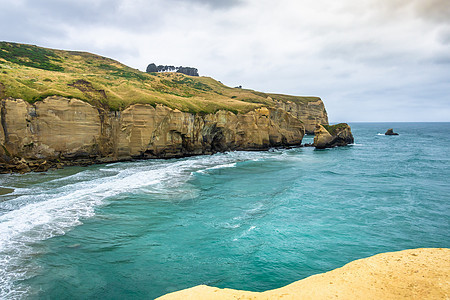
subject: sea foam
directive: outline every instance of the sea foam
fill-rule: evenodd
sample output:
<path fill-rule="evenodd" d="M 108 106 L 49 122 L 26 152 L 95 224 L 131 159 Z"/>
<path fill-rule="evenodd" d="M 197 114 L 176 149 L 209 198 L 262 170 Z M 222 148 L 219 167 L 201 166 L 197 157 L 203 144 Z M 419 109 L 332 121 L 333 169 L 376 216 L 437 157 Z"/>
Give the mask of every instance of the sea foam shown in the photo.
<path fill-rule="evenodd" d="M 29 292 L 27 287 L 15 282 L 34 276 L 40 267 L 31 263 L 30 257 L 37 254 L 39 242 L 55 236 L 62 235 L 75 226 L 82 224 L 83 219 L 94 217 L 96 207 L 107 204 L 107 198 L 135 190 L 145 190 L 149 192 L 157 193 L 162 190 L 166 195 L 168 190 L 187 181 L 193 172 L 224 168 L 235 167 L 237 162 L 246 160 L 255 156 L 253 153 L 239 152 L 198 157 L 181 160 L 145 161 L 123 164 L 110 164 L 96 170 L 88 169 L 69 176 L 54 179 L 36 186 L 32 189 L 26 188 L 18 189 L 19 197 L 1 203 L 2 208 L 8 212 L 0 215 L 0 298 L 14 299 L 23 297 Z"/>

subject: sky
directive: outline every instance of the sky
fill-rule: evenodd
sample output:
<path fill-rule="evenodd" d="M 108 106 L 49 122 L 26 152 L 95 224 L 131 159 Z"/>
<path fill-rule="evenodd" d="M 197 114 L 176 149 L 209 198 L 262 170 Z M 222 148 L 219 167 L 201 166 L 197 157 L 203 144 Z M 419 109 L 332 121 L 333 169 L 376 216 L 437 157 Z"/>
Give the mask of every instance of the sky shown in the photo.
<path fill-rule="evenodd" d="M 325 103 L 331 122 L 450 121 L 450 0 L 194 0 L 0 0 L 0 40 L 38 45 L 51 48 L 86 51 L 115 59 L 130 66 L 144 71 L 149 63 L 168 65 L 196 67 L 201 75 L 212 77 L 229 86 L 239 86 L 265 92 L 321 97 Z"/>

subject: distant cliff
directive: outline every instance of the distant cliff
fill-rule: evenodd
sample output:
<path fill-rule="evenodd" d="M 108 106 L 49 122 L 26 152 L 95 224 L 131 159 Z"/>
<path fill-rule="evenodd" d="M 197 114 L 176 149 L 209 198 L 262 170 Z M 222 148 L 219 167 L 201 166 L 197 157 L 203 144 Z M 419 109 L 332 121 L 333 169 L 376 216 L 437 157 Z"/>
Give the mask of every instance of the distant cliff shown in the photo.
<path fill-rule="evenodd" d="M 244 114 L 235 114 L 229 111 L 222 110 L 209 114 L 194 114 L 172 109 L 162 105 L 153 106 L 142 104 L 133 105 L 120 112 L 105 110 L 76 99 L 70 99 L 54 96 L 32 104 L 19 99 L 6 99 L 1 102 L 0 147 L 0 172 L 17 171 L 15 172 L 44 171 L 51 167 L 74 164 L 85 164 L 128 160 L 134 158 L 169 158 L 212 153 L 233 150 L 262 150 L 278 146 L 300 145 L 305 131 L 302 123 L 290 114 L 280 109 L 261 107 Z"/>
<path fill-rule="evenodd" d="M 189 67 L 185 67 L 181 66 L 179 67 L 164 65 L 166 66 L 161 65 L 157 65 L 153 63 L 152 63 L 147 66 L 146 72 L 148 73 L 157 72 L 176 72 L 191 76 L 199 76 L 198 71 L 196 68 Z"/>
<path fill-rule="evenodd" d="M 44 171 L 49 168 L 75 164 L 80 165 L 103 162 L 127 160 L 137 158 L 167 158 L 212 153 L 231 150 L 263 150 L 271 147 L 300 145 L 304 134 L 313 132 L 317 124 L 328 124 L 327 113 L 321 98 L 264 93 L 248 89 L 229 87 L 211 78 L 187 76 L 179 72 L 145 73 L 126 66 L 114 60 L 89 53 L 49 49 L 28 45 L 4 42 L 0 42 L 0 172 L 15 172 Z"/>

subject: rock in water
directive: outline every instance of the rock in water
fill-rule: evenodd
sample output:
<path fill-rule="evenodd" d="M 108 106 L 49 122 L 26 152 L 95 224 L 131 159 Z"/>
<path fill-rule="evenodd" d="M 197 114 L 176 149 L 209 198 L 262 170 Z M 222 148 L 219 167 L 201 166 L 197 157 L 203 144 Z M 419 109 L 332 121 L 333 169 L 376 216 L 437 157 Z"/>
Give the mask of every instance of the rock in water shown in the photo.
<path fill-rule="evenodd" d="M 345 123 L 341 123 L 334 125 L 322 125 L 318 124 L 316 127 L 314 141 L 314 145 L 317 149 L 321 149 L 330 148 L 338 146 L 345 146 L 354 143 L 354 139 L 349 125 Z"/>
<path fill-rule="evenodd" d="M 392 128 L 391 128 L 387 130 L 385 134 L 386 135 L 399 135 L 399 134 L 394 132 Z"/>

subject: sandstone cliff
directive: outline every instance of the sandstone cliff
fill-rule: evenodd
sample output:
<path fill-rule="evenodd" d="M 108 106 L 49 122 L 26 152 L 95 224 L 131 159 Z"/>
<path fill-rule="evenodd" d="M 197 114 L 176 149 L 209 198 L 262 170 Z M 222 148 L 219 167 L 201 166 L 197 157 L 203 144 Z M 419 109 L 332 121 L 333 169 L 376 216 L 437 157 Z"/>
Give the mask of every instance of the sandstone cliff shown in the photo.
<path fill-rule="evenodd" d="M 1 110 L 0 151 L 2 172 L 14 171 L 25 172 L 31 170 L 43 170 L 59 164 L 84 163 L 126 160 L 134 158 L 168 158 L 211 153 L 230 150 L 261 150 L 277 146 L 300 145 L 304 134 L 304 127 L 298 119 L 281 109 L 261 107 L 244 114 L 235 114 L 229 111 L 222 110 L 209 114 L 190 113 L 160 105 L 134 104 L 122 111 L 108 111 L 80 100 L 54 96 L 32 104 L 19 99 L 10 99 L 2 100 Z"/>
<path fill-rule="evenodd" d="M 304 123 L 306 134 L 314 134 L 315 128 L 317 124 L 328 124 L 328 116 L 323 102 L 319 97 L 314 101 L 303 102 L 283 101 L 276 101 L 276 105 L 286 111 L 292 113 L 296 117 Z"/>
<path fill-rule="evenodd" d="M 169 300 L 181 299 L 185 300 L 194 299 L 198 300 L 217 299 L 289 299 L 447 299 L 450 295 L 450 249 L 440 248 L 433 249 L 416 249 L 380 254 L 364 259 L 354 261 L 342 267 L 329 272 L 312 276 L 281 288 L 267 291 L 262 293 L 210 287 L 203 285 L 165 295 L 159 298 Z"/>
<path fill-rule="evenodd" d="M 5 42 L 0 42 L 0 97 L 1 104 L 0 157 L 0 172 L 26 172 L 32 170 L 40 171 L 64 165 L 126 160 L 134 158 L 167 158 L 210 153 L 229 150 L 261 150 L 276 146 L 300 145 L 304 132 L 313 133 L 316 124 L 328 124 L 327 112 L 321 99 L 317 97 L 270 94 L 242 88 L 231 88 L 212 78 L 186 75 L 172 72 L 146 73 L 126 66 L 117 61 L 90 53 L 42 48 L 37 46 Z"/>
<path fill-rule="evenodd" d="M 354 143 L 354 139 L 349 125 L 345 123 L 341 123 L 334 125 L 316 125 L 314 141 L 313 145 L 318 149 L 322 149 L 335 147 L 340 146 L 345 146 Z"/>

